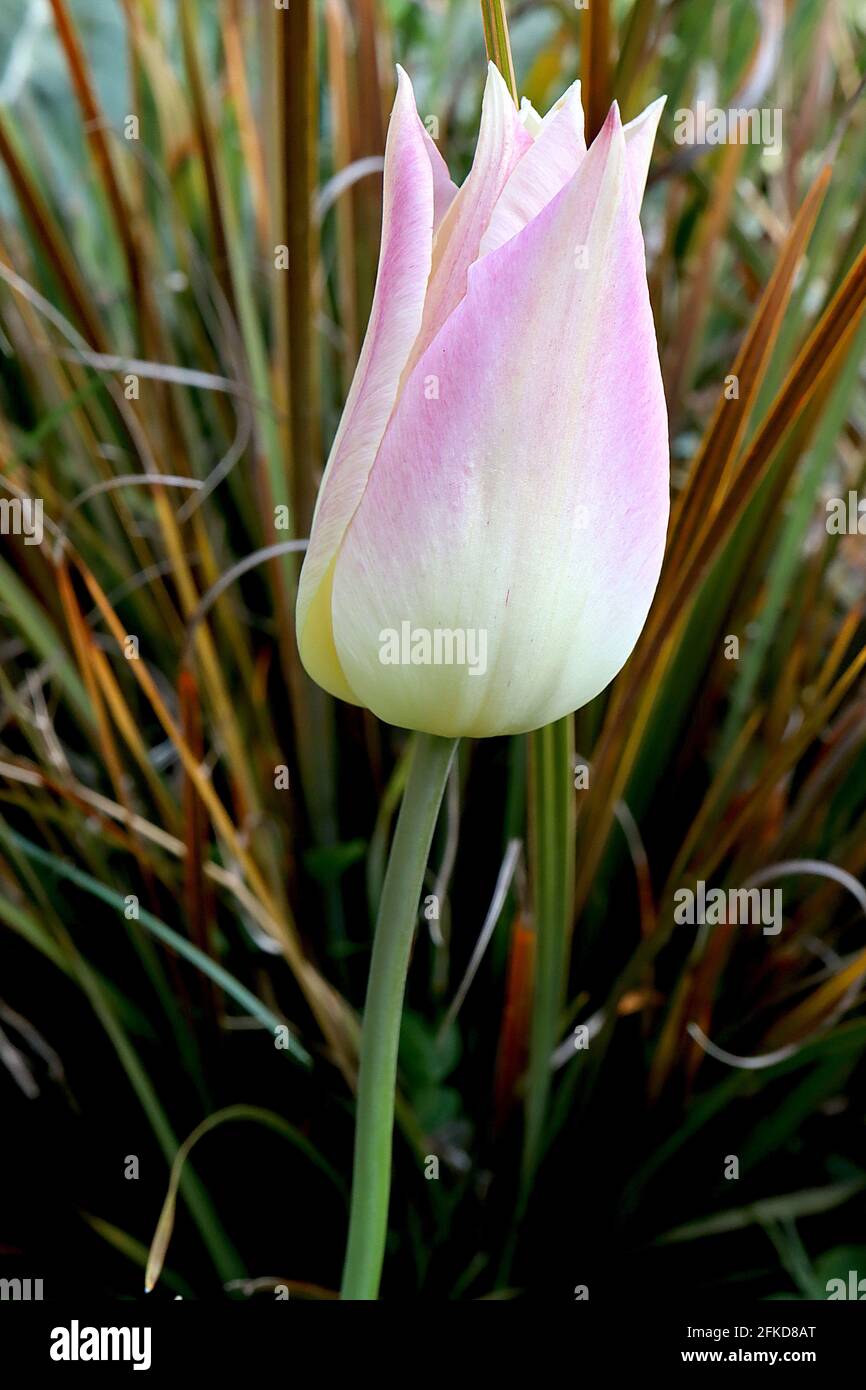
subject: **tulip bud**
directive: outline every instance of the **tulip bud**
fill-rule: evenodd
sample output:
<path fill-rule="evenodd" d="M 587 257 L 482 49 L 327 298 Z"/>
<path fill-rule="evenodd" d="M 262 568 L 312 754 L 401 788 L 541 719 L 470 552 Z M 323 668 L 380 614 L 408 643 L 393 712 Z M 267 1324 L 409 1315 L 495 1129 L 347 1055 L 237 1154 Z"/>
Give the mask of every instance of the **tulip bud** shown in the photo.
<path fill-rule="evenodd" d="M 401 69 L 385 155 L 383 226 L 378 279 L 365 342 L 321 487 L 298 594 L 297 629 L 302 662 L 313 679 L 337 697 L 368 707 L 386 722 L 443 736 L 485 736 L 529 731 L 573 711 L 596 696 L 623 666 L 642 629 L 660 572 L 669 510 L 669 459 L 666 411 L 648 291 L 639 210 L 663 98 L 624 128 L 615 103 L 595 142 L 586 150 L 578 82 L 540 119 L 527 103 L 518 113 L 496 68 L 490 65 L 473 168 L 458 192 L 418 116 L 409 79 Z"/>

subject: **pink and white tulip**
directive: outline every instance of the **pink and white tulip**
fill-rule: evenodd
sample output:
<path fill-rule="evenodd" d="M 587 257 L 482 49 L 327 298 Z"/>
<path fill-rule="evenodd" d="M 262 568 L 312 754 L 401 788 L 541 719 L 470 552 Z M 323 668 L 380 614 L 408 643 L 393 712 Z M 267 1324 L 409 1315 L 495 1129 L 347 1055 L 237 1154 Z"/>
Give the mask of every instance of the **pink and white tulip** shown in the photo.
<path fill-rule="evenodd" d="M 496 68 L 490 65 L 473 167 L 459 191 L 418 116 L 410 81 L 401 69 L 386 147 L 382 241 L 377 286 L 364 346 L 320 490 L 296 605 L 299 649 L 308 674 L 333 695 L 367 708 L 391 724 L 445 736 L 485 736 L 530 731 L 584 705 L 606 686 L 628 658 L 645 621 L 661 568 L 669 508 L 669 459 L 666 411 L 648 292 L 639 211 L 663 98 L 624 128 L 616 105 L 587 151 L 578 82 L 540 119 L 527 103 L 518 113 Z M 483 635 L 485 665 L 430 660 L 419 634 L 475 634 L 476 655 Z M 409 660 L 383 660 L 384 633 L 413 634 Z"/>

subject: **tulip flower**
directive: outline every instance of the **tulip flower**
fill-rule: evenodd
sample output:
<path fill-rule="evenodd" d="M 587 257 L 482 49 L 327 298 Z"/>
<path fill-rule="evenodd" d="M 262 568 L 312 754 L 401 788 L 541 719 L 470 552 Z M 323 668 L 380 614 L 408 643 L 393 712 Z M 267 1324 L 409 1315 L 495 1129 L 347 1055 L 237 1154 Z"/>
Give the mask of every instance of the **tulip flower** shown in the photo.
<path fill-rule="evenodd" d="M 588 151 L 585 144 L 579 82 L 541 119 L 527 102 L 517 110 L 495 65 L 489 65 L 474 163 L 459 191 L 417 113 L 410 81 L 402 69 L 387 139 L 382 240 L 377 285 L 364 346 L 321 487 L 299 589 L 296 632 L 307 673 L 333 695 L 366 707 L 391 724 L 449 737 L 518 733 L 538 728 L 584 705 L 603 689 L 626 661 L 644 624 L 661 568 L 669 505 L 669 460 L 666 412 L 648 292 L 639 211 L 663 98 L 623 127 L 616 104 Z"/>
<path fill-rule="evenodd" d="M 347 1299 L 376 1298 L 385 1246 L 400 1014 L 424 870 L 457 739 L 530 731 L 562 718 L 601 692 L 627 659 L 644 623 L 659 575 L 669 508 L 666 412 L 647 286 L 639 213 L 661 101 L 623 128 L 616 105 L 589 150 L 585 144 L 579 82 L 541 119 L 526 101 L 518 112 L 496 67 L 490 64 L 473 169 L 458 191 L 417 113 L 410 82 L 401 70 L 386 146 L 382 243 L 376 291 L 364 345 L 321 487 L 299 587 L 297 615 L 298 648 L 307 671 L 325 690 L 417 732 L 379 905 L 361 1037 L 352 1197 L 342 1294 Z"/>

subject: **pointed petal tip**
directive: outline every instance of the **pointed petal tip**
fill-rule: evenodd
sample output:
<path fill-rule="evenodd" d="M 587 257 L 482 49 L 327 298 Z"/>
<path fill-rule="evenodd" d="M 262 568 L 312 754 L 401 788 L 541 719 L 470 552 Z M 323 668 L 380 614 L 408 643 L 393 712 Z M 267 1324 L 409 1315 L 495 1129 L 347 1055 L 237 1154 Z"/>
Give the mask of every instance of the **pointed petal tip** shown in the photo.
<path fill-rule="evenodd" d="M 417 106 L 413 87 L 410 77 L 400 64 L 396 64 L 397 80 L 397 86 L 393 103 L 391 119 L 398 117 L 404 120 L 412 113 L 417 113 Z"/>
<path fill-rule="evenodd" d="M 618 102 L 613 101 L 603 124 L 591 144 L 591 149 L 598 145 L 600 149 L 608 148 L 619 142 L 617 137 L 622 137 L 623 128 Z"/>
<path fill-rule="evenodd" d="M 576 79 L 560 95 L 547 111 L 545 119 L 550 119 L 558 112 L 564 108 L 581 104 L 581 79 Z"/>
<path fill-rule="evenodd" d="M 649 104 L 624 127 L 629 131 L 636 130 L 651 123 L 657 126 L 662 111 L 667 101 L 667 94 L 662 94 Z"/>
<path fill-rule="evenodd" d="M 504 100 L 513 105 L 511 93 L 499 68 L 493 60 L 489 60 L 483 98 L 483 102 L 487 101 L 488 93 L 494 92 L 499 101 Z"/>
<path fill-rule="evenodd" d="M 643 198 L 654 145 L 663 109 L 667 100 L 667 95 L 660 95 L 631 121 L 624 126 L 623 131 L 626 144 L 635 200 L 639 209 Z"/>
<path fill-rule="evenodd" d="M 543 127 L 543 121 L 530 100 L 524 96 L 521 100 L 519 111 L 519 119 L 524 128 L 535 140 Z"/>
<path fill-rule="evenodd" d="M 487 65 L 486 82 L 494 84 L 499 83 L 504 84 L 504 80 L 500 71 L 496 63 L 490 58 Z"/>
<path fill-rule="evenodd" d="M 576 79 L 566 91 L 563 98 L 563 105 L 576 105 L 582 108 L 582 84 L 580 79 Z"/>

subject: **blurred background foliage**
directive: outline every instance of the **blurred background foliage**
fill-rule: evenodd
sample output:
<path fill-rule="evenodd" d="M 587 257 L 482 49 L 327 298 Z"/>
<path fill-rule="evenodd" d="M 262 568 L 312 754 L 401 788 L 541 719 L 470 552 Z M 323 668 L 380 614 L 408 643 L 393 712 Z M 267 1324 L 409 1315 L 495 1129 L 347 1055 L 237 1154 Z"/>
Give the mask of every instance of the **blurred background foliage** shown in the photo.
<path fill-rule="evenodd" d="M 278 1281 L 303 1298 L 334 1295 L 345 1241 L 356 1048 L 376 904 L 406 768 L 407 736 L 314 691 L 299 668 L 291 625 L 299 548 L 359 347 L 375 277 L 384 140 L 397 60 L 412 74 L 420 111 L 459 180 L 470 166 L 485 69 L 481 12 L 473 0 L 293 0 L 290 10 L 233 0 L 10 0 L 0 10 L 0 460 L 4 498 L 44 498 L 44 544 L 4 533 L 0 553 L 0 1071 L 5 1139 L 1 1271 L 112 1297 L 138 1297 L 150 1244 L 155 1295 L 269 1297 Z M 866 488 L 862 313 L 866 291 L 866 12 L 856 0 L 591 0 L 590 8 L 520 1 L 508 10 L 518 88 L 542 110 L 579 75 L 591 124 L 615 95 L 627 120 L 662 91 L 668 95 L 642 217 L 671 422 L 674 501 L 668 561 L 645 634 L 619 680 L 574 720 L 536 737 L 463 746 L 442 812 L 428 883 L 442 913 L 420 917 L 403 1032 L 386 1297 L 607 1296 L 638 1289 L 659 1296 L 825 1297 L 827 1279 L 866 1272 L 864 1115 L 866 835 L 866 536 L 828 533 L 826 500 Z M 674 892 L 702 880 L 722 888 L 759 882 L 784 888 L 784 929 L 674 927 Z M 782 111 L 783 148 L 678 146 L 674 113 L 696 103 Z M 173 1163 L 182 1201 L 159 1220 Z"/>

